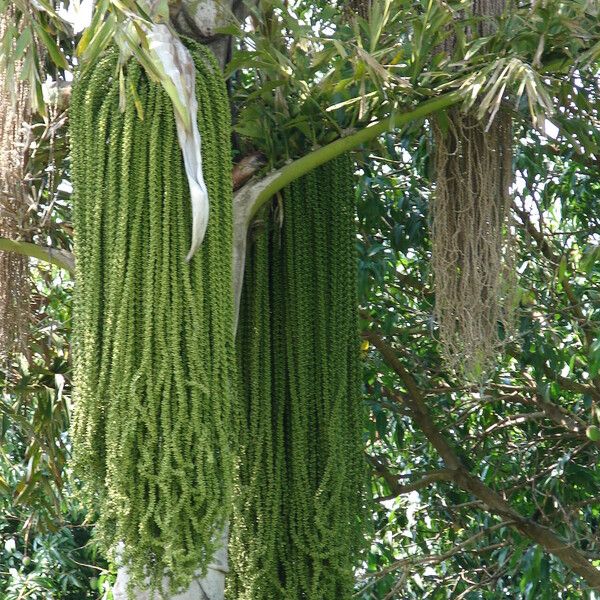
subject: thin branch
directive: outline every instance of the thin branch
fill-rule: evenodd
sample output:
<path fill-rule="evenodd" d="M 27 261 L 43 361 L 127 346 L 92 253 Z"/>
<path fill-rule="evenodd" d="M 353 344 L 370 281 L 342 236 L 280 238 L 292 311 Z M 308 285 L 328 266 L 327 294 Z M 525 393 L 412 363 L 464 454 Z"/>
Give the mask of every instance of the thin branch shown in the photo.
<path fill-rule="evenodd" d="M 390 472 L 383 460 L 375 456 L 367 455 L 367 460 L 378 474 L 386 481 L 394 497 L 424 488 L 435 482 L 452 480 L 452 472 L 447 469 L 436 470 L 425 474 L 417 480 L 404 484 L 400 482 L 398 477 Z"/>
<path fill-rule="evenodd" d="M 579 416 L 560 405 L 546 400 L 541 396 L 535 386 L 517 386 L 504 384 L 492 383 L 492 386 L 506 393 L 506 395 L 500 398 L 504 400 L 515 401 L 528 405 L 534 405 L 544 410 L 550 419 L 560 426 L 575 433 L 585 432 L 587 426 L 587 422 Z M 571 390 L 581 394 L 586 394 L 597 395 L 597 390 L 590 386 L 567 380 L 568 384 L 573 383 L 579 385 L 584 389 Z M 567 378 L 557 379 L 556 377 L 555 381 L 567 389 L 560 381 Z M 552 370 L 551 374 L 547 376 L 552 379 Z M 531 397 L 527 396 L 529 391 Z M 514 352 L 513 356 L 518 357 Z"/>
<path fill-rule="evenodd" d="M 520 413 L 512 415 L 503 420 L 500 420 L 491 425 L 482 432 L 481 439 L 496 430 L 521 424 L 528 421 L 548 417 L 544 411 L 537 411 L 539 412 L 524 413 Z"/>
<path fill-rule="evenodd" d="M 480 540 L 494 531 L 513 524 L 509 521 L 503 521 L 483 529 L 461 542 L 455 545 L 448 551 L 442 554 L 422 555 L 409 556 L 395 561 L 388 566 L 378 571 L 375 580 L 376 581 L 398 569 L 407 566 L 413 566 L 425 564 L 435 564 L 443 562 L 460 552 L 465 550 L 468 546 Z M 372 586 L 374 582 L 371 582 L 362 589 L 361 592 Z"/>

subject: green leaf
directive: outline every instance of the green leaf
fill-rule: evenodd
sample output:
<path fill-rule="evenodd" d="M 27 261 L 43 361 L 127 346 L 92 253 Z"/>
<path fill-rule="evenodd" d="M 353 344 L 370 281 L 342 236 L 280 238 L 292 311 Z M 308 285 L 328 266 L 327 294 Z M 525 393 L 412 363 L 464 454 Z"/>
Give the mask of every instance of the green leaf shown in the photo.
<path fill-rule="evenodd" d="M 592 378 L 596 377 L 600 371 L 600 338 L 598 338 L 590 345 L 588 359 L 589 359 L 588 370 Z"/>
<path fill-rule="evenodd" d="M 78 47 L 77 52 L 81 59 L 82 65 L 84 69 L 89 65 L 94 64 L 98 59 L 102 51 L 108 46 L 114 35 L 115 19 L 113 15 L 110 15 L 95 32 L 88 44 L 84 45 L 80 44 Z"/>
<path fill-rule="evenodd" d="M 567 257 L 563 255 L 561 258 L 558 269 L 557 276 L 559 281 L 562 282 L 565 280 L 565 276 L 567 271 Z"/>
<path fill-rule="evenodd" d="M 23 29 L 16 43 L 14 57 L 15 61 L 20 60 L 23 56 L 27 48 L 31 45 L 32 41 L 32 31 L 30 26 L 28 26 Z"/>
<path fill-rule="evenodd" d="M 34 21 L 34 27 L 37 34 L 47 50 L 50 57 L 56 66 L 63 69 L 68 69 L 69 67 L 68 63 L 62 51 L 54 39 L 38 22 Z"/>

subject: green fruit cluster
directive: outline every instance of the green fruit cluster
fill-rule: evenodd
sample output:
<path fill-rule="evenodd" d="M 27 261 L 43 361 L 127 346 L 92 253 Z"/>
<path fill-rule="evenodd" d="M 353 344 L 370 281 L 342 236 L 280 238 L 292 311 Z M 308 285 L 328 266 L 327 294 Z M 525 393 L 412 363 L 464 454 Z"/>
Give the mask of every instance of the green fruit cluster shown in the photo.
<path fill-rule="evenodd" d="M 202 137 L 203 169 L 211 203 L 210 223 L 202 247 L 189 263 L 185 261 L 191 238 L 190 196 L 171 103 L 161 86 L 151 81 L 133 59 L 126 65 L 124 85 L 119 85 L 118 50 L 111 50 L 75 80 L 70 114 L 76 265 L 74 332 L 75 407 L 72 431 L 76 472 L 99 507 L 98 535 L 109 555 L 121 546 L 119 561 L 128 567 L 134 585 L 158 586 L 163 576 L 170 577 L 173 589 L 187 585 L 196 571 L 207 565 L 229 513 L 235 467 L 235 436 L 236 369 L 233 333 L 232 262 L 232 190 L 229 105 L 223 78 L 214 58 L 206 48 L 188 41 L 196 68 L 196 91 L 199 105 L 198 122 Z M 125 91 L 125 110 L 120 110 L 120 89 Z"/>
<path fill-rule="evenodd" d="M 349 157 L 338 158 L 291 184 L 283 193 L 282 204 L 265 212 L 263 222 L 253 229 L 243 291 L 238 340 L 243 402 L 240 471 L 230 546 L 233 572 L 228 593 L 234 600 L 344 600 L 352 596 L 354 572 L 363 543 L 366 478 L 362 443 L 363 419 L 360 392 L 360 350 L 357 307 L 357 263 L 355 249 L 353 167 Z"/>

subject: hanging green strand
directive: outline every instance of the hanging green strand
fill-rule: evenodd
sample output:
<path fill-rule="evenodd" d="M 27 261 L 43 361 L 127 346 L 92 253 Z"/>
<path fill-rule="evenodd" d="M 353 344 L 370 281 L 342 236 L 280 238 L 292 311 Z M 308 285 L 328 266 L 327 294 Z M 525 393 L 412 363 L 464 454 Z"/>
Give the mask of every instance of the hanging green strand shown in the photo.
<path fill-rule="evenodd" d="M 346 599 L 352 597 L 353 575 L 364 540 L 365 475 L 362 440 L 363 425 L 359 381 L 360 375 L 357 306 L 353 176 L 351 160 L 342 156 L 291 184 L 283 193 L 283 226 L 270 216 L 255 225 L 248 260 L 242 300 L 238 345 L 245 410 L 242 428 L 242 446 L 238 500 L 233 520 L 231 550 L 234 573 L 229 585 L 229 597 L 236 600 L 288 599 L 293 600 Z"/>
<path fill-rule="evenodd" d="M 235 452 L 231 427 L 236 399 L 232 291 L 232 202 L 229 107 L 224 82 L 215 60 L 206 48 L 187 41 L 197 69 L 196 84 L 205 178 L 211 200 L 210 224 L 202 247 L 190 262 L 185 261 L 191 238 L 190 197 L 170 99 L 158 84 L 149 81 L 141 67 L 131 60 L 125 71 L 126 109 L 119 111 L 118 51 L 112 50 L 75 81 L 70 118 L 74 192 L 75 245 L 77 258 L 74 341 L 75 375 L 75 406 L 73 436 L 76 471 L 99 507 L 98 535 L 106 551 L 129 569 L 133 584 L 157 588 L 165 575 L 174 589 L 187 585 L 195 572 L 207 565 L 227 519 L 231 499 Z"/>

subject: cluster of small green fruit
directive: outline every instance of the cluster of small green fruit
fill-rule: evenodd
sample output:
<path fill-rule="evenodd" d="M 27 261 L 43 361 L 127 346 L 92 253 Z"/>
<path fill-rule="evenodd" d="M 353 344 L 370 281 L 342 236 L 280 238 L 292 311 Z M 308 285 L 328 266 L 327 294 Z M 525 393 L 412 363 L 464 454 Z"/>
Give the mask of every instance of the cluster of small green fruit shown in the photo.
<path fill-rule="evenodd" d="M 234 511 L 231 547 L 233 573 L 228 597 L 237 600 L 264 600 L 283 598 L 322 600 L 351 598 L 353 589 L 353 574 L 364 541 L 366 481 L 362 439 L 363 424 L 360 391 L 360 348 L 358 331 L 357 268 L 355 245 L 353 165 L 346 155 L 322 166 L 287 187 L 277 208 L 268 208 L 253 231 L 242 298 L 238 344 L 242 377 L 242 444 L 238 500 Z"/>
<path fill-rule="evenodd" d="M 192 42 L 187 42 L 195 63 L 198 123 L 202 136 L 203 171 L 211 202 L 210 223 L 202 247 L 188 263 L 185 259 L 191 240 L 190 196 L 171 101 L 160 85 L 150 80 L 135 59 L 126 64 L 123 78 L 119 77 L 119 52 L 113 48 L 75 80 L 70 115 L 74 200 L 75 249 L 77 258 L 74 335 L 75 407 L 73 434 L 77 471 L 99 508 L 98 534 L 107 553 L 114 558 L 121 542 L 119 562 L 127 564 L 134 585 L 150 576 L 150 585 L 157 587 L 166 574 L 175 589 L 188 584 L 196 570 L 207 565 L 229 513 L 234 473 L 235 361 L 232 285 L 232 191 L 229 102 L 221 72 L 209 50 Z"/>

